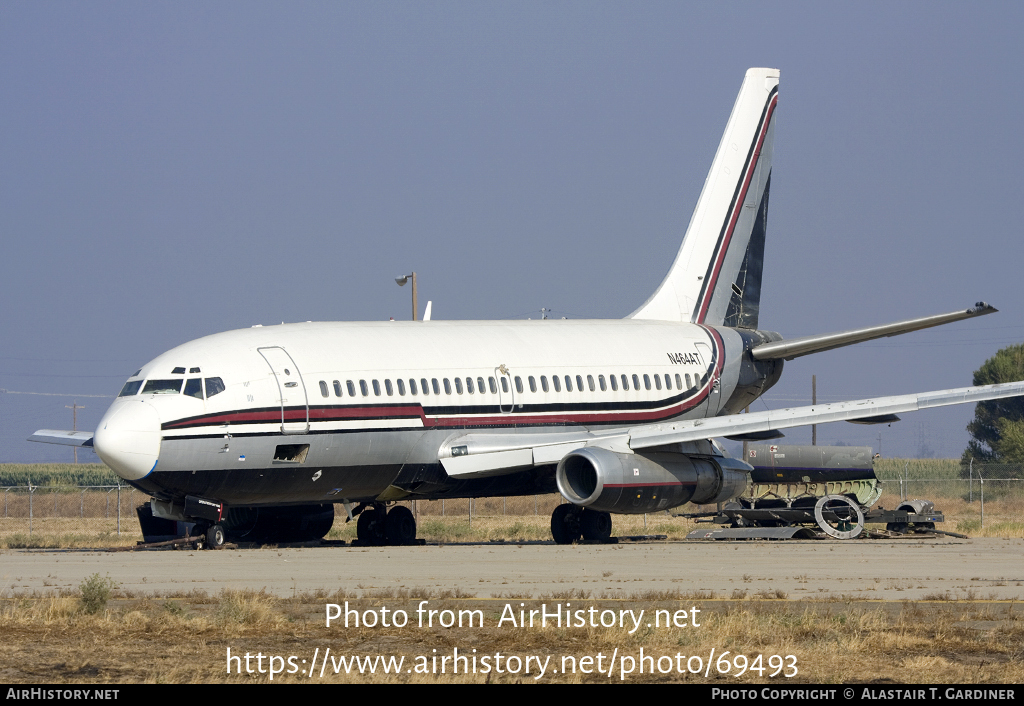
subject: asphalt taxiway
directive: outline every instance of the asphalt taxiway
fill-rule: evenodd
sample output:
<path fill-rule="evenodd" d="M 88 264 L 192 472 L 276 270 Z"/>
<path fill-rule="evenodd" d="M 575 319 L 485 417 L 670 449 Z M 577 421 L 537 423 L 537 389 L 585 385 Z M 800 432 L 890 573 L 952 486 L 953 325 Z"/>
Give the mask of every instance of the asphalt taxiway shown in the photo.
<path fill-rule="evenodd" d="M 659 542 L 561 546 L 548 543 L 457 544 L 398 547 L 323 547 L 109 552 L 101 550 L 5 550 L 0 553 L 0 595 L 5 597 L 74 589 L 92 573 L 111 577 L 124 591 L 174 593 L 202 590 L 214 595 L 224 589 L 256 589 L 284 596 L 319 590 L 361 592 L 421 588 L 432 592 L 453 591 L 482 598 L 505 595 L 540 597 L 586 591 L 593 596 L 635 595 L 651 591 L 714 592 L 715 597 L 784 595 L 791 599 L 847 596 L 859 600 L 983 599 L 1024 600 L 1024 540 L 983 538 L 825 541 Z"/>

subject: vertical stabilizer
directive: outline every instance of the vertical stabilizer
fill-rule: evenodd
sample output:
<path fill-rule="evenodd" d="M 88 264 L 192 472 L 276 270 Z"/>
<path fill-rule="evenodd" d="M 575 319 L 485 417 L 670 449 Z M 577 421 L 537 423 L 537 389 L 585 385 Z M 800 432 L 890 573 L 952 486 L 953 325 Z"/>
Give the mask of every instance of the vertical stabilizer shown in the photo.
<path fill-rule="evenodd" d="M 752 68 L 747 71 L 720 144 L 676 258 L 667 276 L 653 295 L 630 318 L 702 323 L 750 328 L 757 327 L 774 133 L 774 116 L 778 94 L 779 73 L 778 69 Z"/>

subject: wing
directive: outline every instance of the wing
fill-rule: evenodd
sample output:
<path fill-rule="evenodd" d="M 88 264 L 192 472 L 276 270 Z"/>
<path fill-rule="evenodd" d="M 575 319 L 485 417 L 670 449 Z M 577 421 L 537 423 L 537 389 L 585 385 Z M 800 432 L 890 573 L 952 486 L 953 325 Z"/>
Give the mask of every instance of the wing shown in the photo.
<path fill-rule="evenodd" d="M 29 441 L 83 447 L 92 447 L 94 433 L 87 431 L 68 431 L 43 429 L 37 431 L 28 438 Z"/>
<path fill-rule="evenodd" d="M 665 423 L 644 425 L 623 429 L 579 433 L 527 434 L 468 434 L 448 441 L 440 451 L 440 460 L 449 476 L 466 478 L 499 475 L 535 466 L 556 463 L 568 452 L 589 445 L 622 453 L 679 443 L 839 421 L 867 421 L 892 415 L 936 407 L 977 402 L 1024 395 L 1024 381 L 852 401 Z"/>

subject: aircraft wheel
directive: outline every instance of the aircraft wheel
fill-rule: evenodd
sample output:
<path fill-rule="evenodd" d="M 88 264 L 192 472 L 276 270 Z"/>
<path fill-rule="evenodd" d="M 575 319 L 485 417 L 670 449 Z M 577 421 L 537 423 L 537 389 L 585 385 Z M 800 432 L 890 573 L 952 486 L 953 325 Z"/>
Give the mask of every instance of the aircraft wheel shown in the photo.
<path fill-rule="evenodd" d="M 597 511 L 589 509 L 583 509 L 580 521 L 580 526 L 583 539 L 600 541 L 608 539 L 611 535 L 612 527 L 612 520 L 609 512 Z"/>
<path fill-rule="evenodd" d="M 359 515 L 357 522 L 357 538 L 360 543 L 366 546 L 379 546 L 384 544 L 386 539 L 385 528 L 385 520 L 383 508 L 373 508 L 375 509 L 365 510 Z"/>
<path fill-rule="evenodd" d="M 225 543 L 225 534 L 223 526 L 219 524 L 213 524 L 206 532 L 206 543 L 208 548 L 217 548 L 222 547 Z"/>
<path fill-rule="evenodd" d="M 581 536 L 580 519 L 580 511 L 576 506 L 569 504 L 561 504 L 552 512 L 551 527 L 552 536 L 557 544 L 570 544 L 579 540 Z"/>
<path fill-rule="evenodd" d="M 388 543 L 392 545 L 405 545 L 414 542 L 416 537 L 416 524 L 414 515 L 408 507 L 402 506 L 396 506 L 387 513 L 385 527 Z"/>

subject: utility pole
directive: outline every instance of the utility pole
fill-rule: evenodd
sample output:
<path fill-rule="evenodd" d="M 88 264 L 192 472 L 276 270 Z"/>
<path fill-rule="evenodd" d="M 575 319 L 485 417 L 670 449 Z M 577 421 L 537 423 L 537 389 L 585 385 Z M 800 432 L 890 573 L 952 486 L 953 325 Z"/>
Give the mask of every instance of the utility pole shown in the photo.
<path fill-rule="evenodd" d="M 73 431 L 77 431 L 77 409 L 81 408 L 83 409 L 86 407 L 77 405 L 77 400 L 75 400 L 72 406 L 65 406 L 65 407 L 73 410 Z M 77 464 L 78 463 L 77 452 L 77 445 L 74 448 L 74 463 Z"/>
<path fill-rule="evenodd" d="M 816 397 L 816 375 L 812 375 L 812 406 L 816 406 L 817 402 Z M 816 446 L 816 442 L 817 436 L 816 429 L 817 425 L 813 423 L 812 428 L 812 446 Z"/>

